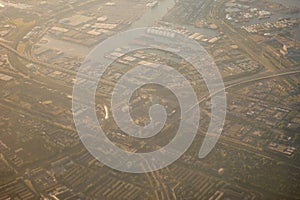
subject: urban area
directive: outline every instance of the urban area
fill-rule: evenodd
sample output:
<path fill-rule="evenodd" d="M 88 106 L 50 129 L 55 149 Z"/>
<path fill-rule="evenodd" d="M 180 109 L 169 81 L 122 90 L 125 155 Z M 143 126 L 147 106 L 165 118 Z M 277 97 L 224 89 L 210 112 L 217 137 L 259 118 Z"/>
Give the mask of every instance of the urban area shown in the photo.
<path fill-rule="evenodd" d="M 264 200 L 283 200 L 300 199 L 300 4 L 298 0 L 97 0 L 49 0 L 45 1 L 27 0 L 0 0 L 0 200 L 153 200 Z M 168 144 L 175 135 L 180 123 L 180 106 L 173 93 L 168 89 L 155 84 L 146 85 L 136 90 L 130 101 L 131 116 L 136 125 L 145 126 L 151 121 L 148 111 L 152 104 L 164 105 L 168 116 L 165 126 L 157 136 L 143 140 L 131 137 L 119 129 L 112 115 L 111 102 L 112 93 L 118 80 L 131 69 L 138 66 L 169 66 L 186 76 L 197 95 L 201 117 L 197 134 L 192 145 L 177 161 L 162 169 L 148 173 L 134 174 L 122 172 L 112 169 L 92 156 L 82 143 L 74 123 L 73 115 L 83 113 L 83 109 L 72 110 L 73 86 L 76 81 L 86 82 L 86 78 L 78 79 L 77 72 L 87 56 L 98 44 L 125 30 L 147 27 L 147 34 L 135 41 L 136 46 L 151 42 L 152 48 L 138 50 L 124 54 L 127 50 L 120 46 L 104 56 L 113 61 L 99 82 L 95 97 L 95 107 L 100 124 L 110 140 L 122 149 L 132 152 L 147 152 L 156 150 Z M 217 66 L 224 81 L 227 101 L 226 119 L 221 137 L 213 150 L 207 157 L 200 159 L 198 153 L 207 131 L 211 116 L 210 94 L 203 78 L 190 63 L 177 55 L 159 49 L 159 45 L 149 39 L 148 34 L 167 39 L 174 37 L 174 32 L 184 35 L 202 46 Z M 172 51 L 185 51 L 184 47 Z M 144 80 L 149 77 L 137 77 Z"/>

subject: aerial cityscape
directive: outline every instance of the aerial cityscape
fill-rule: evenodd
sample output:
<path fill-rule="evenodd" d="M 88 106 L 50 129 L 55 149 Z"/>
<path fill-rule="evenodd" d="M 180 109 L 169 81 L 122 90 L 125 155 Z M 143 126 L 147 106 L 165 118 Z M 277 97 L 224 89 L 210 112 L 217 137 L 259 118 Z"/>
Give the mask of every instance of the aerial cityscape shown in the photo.
<path fill-rule="evenodd" d="M 300 0 L 80 0 L 38 1 L 34 0 L 0 0 L 0 200 L 265 200 L 300 200 Z M 102 146 L 97 140 L 111 143 L 116 148 L 128 153 L 128 158 L 106 146 Z M 159 152 L 164 158 L 152 157 L 148 161 L 140 155 L 148 155 L 148 152 Z M 135 130 L 152 130 L 161 127 L 157 135 L 143 136 L 146 132 Z M 165 120 L 160 118 L 162 114 L 154 115 L 158 104 L 164 109 Z M 191 89 L 197 102 L 193 106 L 188 96 Z M 119 125 L 131 122 L 134 126 L 127 127 L 128 133 Z M 143 162 L 131 162 L 138 154 Z M 98 134 L 100 128 L 106 134 L 105 139 Z M 175 144 L 170 156 L 168 147 L 171 143 Z M 127 112 L 130 120 L 126 121 L 123 114 Z M 212 122 L 219 124 L 215 128 L 211 126 Z M 129 43 L 118 46 L 123 40 Z M 182 146 L 186 140 L 188 149 Z M 124 99 L 127 94 L 131 93 L 130 98 Z M 178 94 L 187 99 L 178 99 Z M 125 96 L 116 97 L 117 92 Z M 106 156 L 108 160 L 102 160 L 101 156 Z M 95 123 L 90 116 L 97 118 Z M 178 79 L 177 74 L 185 78 Z M 148 83 L 136 89 L 142 83 Z"/>

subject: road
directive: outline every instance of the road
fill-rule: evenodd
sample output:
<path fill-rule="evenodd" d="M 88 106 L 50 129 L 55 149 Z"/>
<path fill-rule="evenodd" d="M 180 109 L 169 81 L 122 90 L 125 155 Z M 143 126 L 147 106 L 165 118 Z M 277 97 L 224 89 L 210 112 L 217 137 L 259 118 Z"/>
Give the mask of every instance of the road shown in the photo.
<path fill-rule="evenodd" d="M 275 64 L 261 54 L 261 47 L 253 42 L 244 35 L 246 34 L 236 30 L 224 21 L 220 19 L 221 4 L 217 6 L 214 4 L 205 3 L 202 8 L 210 8 L 209 15 L 212 21 L 219 26 L 222 31 L 254 60 L 266 68 L 268 72 L 272 72 L 275 74 L 269 75 L 262 74 L 258 78 L 246 77 L 232 81 L 225 82 L 225 90 L 231 89 L 236 87 L 261 81 L 280 77 L 300 74 L 300 70 L 290 71 L 282 71 L 282 65 L 275 60 L 274 59 Z M 74 71 L 70 70 L 36 60 L 28 56 L 22 54 L 9 45 L 13 42 L 0 39 L 0 46 L 11 52 L 18 57 L 40 66 L 42 66 L 59 71 L 76 76 L 78 74 Z M 148 179 L 153 188 L 160 188 L 163 189 L 158 192 L 162 199 L 175 199 L 176 197 L 174 191 L 170 192 L 168 188 L 165 184 L 161 176 L 158 172 L 152 172 L 147 174 Z M 19 107 L 12 106 L 6 102 L 0 102 L 0 106 L 12 110 L 17 113 L 22 113 L 37 118 L 41 119 L 45 122 L 64 129 L 70 129 L 74 131 L 71 127 L 67 127 L 61 124 L 54 123 L 45 116 L 38 117 L 40 113 L 34 112 L 28 112 Z M 268 154 L 249 145 L 241 144 L 240 141 L 231 139 L 223 136 L 220 140 L 221 143 L 232 145 L 238 148 L 242 148 L 252 153 L 269 159 L 273 159 Z M 209 100 L 209 99 L 223 90 L 219 91 L 216 91 L 208 96 L 202 98 L 197 105 L 193 105 L 190 109 L 195 109 L 200 104 Z M 90 79 L 92 78 L 83 74 L 78 75 L 83 78 Z M 298 166 L 292 165 L 294 167 L 300 168 Z M 65 13 L 64 10 L 61 14 Z M 205 2 L 211 2 L 210 0 Z M 72 86 L 66 86 L 70 88 Z"/>
<path fill-rule="evenodd" d="M 294 70 L 296 71 L 280 72 L 276 74 L 265 76 L 260 77 L 251 79 L 238 82 L 225 86 L 225 90 L 239 86 L 246 84 L 248 84 L 252 83 L 269 79 L 271 79 L 283 76 L 295 75 L 300 73 L 300 70 Z M 209 96 L 206 97 L 199 101 L 199 105 L 200 104 L 210 99 L 210 98 L 223 91 L 224 90 L 220 90 L 215 92 Z"/>
<path fill-rule="evenodd" d="M 282 64 L 273 58 L 272 61 L 264 55 L 262 51 L 263 47 L 250 39 L 248 35 L 243 31 L 242 30 L 233 28 L 224 18 L 225 15 L 223 6 L 224 0 L 216 2 L 210 4 L 209 13 L 209 17 L 212 22 L 215 23 L 226 36 L 240 47 L 240 49 L 244 50 L 249 56 L 252 59 L 270 71 L 282 70 L 284 68 L 280 65 Z"/>

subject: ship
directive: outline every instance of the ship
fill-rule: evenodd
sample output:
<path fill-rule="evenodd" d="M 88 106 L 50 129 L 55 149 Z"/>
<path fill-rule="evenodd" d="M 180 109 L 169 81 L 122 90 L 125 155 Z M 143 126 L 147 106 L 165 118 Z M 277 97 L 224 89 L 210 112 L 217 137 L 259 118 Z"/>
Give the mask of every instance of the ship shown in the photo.
<path fill-rule="evenodd" d="M 158 5 L 158 1 L 152 1 L 154 2 L 147 3 L 147 5 L 145 6 L 152 8 L 156 7 Z"/>

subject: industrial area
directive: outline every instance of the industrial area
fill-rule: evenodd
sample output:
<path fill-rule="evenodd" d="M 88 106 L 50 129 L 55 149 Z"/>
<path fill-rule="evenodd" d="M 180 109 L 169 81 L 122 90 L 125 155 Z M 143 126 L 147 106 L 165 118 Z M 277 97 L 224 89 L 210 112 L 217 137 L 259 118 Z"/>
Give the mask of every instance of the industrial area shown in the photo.
<path fill-rule="evenodd" d="M 0 186 L 0 200 L 66 200 L 77 199 L 88 200 L 159 199 L 163 200 L 206 199 L 211 200 L 300 199 L 300 8 L 297 0 L 149 0 L 102 0 L 42 1 L 0 0 Z M 149 26 L 148 33 L 163 38 L 173 37 L 171 33 L 160 31 L 167 29 L 173 30 L 202 45 L 217 66 L 223 78 L 227 99 L 227 114 L 221 137 L 212 152 L 202 160 L 197 155 L 207 131 L 211 115 L 210 95 L 204 80 L 190 63 L 175 54 L 157 49 L 158 45 L 145 36 L 135 41 L 137 46 L 151 42 L 151 49 L 139 50 L 123 55 L 126 50 L 118 47 L 105 56 L 114 61 L 97 86 L 95 106 L 98 118 L 109 139 L 122 149 L 132 152 L 147 152 L 159 149 L 171 141 L 179 126 L 181 111 L 178 101 L 170 90 L 153 84 L 137 89 L 130 101 L 132 120 L 139 126 L 147 125 L 151 120 L 148 114 L 149 107 L 154 104 L 164 105 L 168 118 L 165 126 L 157 136 L 144 140 L 130 137 L 120 130 L 112 116 L 111 97 L 115 84 L 127 72 L 137 66 L 170 66 L 185 76 L 197 94 L 201 116 L 198 132 L 192 145 L 177 161 L 165 168 L 152 172 L 137 174 L 124 173 L 110 168 L 93 157 L 81 142 L 74 123 L 73 114 L 80 114 L 84 109 L 72 110 L 73 86 L 76 81 L 84 83 L 87 79 L 78 80 L 77 73 L 85 58 L 98 44 L 123 31 Z M 184 47 L 175 51 L 186 51 Z"/>

